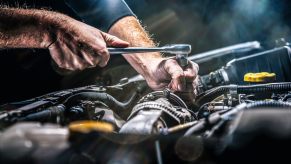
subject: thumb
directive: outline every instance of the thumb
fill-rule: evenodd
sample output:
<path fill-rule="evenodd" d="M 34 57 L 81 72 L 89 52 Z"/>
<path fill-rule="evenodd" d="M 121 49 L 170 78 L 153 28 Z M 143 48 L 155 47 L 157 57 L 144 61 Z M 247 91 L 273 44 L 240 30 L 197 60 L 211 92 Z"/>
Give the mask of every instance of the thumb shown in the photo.
<path fill-rule="evenodd" d="M 115 36 L 102 32 L 101 33 L 105 41 L 107 46 L 118 47 L 128 47 L 129 45 L 129 43 L 123 40 L 122 40 Z"/>
<path fill-rule="evenodd" d="M 171 77 L 171 84 L 170 82 L 169 87 L 176 91 L 182 91 L 185 87 L 186 84 L 185 83 L 184 71 L 183 70 L 175 60 L 167 60 L 164 67 L 165 67 L 165 69 Z"/>

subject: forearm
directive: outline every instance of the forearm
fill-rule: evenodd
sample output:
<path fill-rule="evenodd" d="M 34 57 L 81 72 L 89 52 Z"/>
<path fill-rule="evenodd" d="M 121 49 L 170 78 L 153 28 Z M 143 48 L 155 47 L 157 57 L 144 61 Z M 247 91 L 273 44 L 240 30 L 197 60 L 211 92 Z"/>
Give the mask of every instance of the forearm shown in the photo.
<path fill-rule="evenodd" d="M 118 37 L 130 43 L 130 46 L 139 47 L 139 46 L 146 47 L 152 47 L 155 45 L 146 32 L 141 26 L 136 18 L 132 16 L 128 16 L 123 18 L 118 21 L 110 28 L 109 33 Z M 145 71 L 147 71 L 150 64 L 149 62 L 154 62 L 153 58 L 162 58 L 162 56 L 158 53 L 142 53 L 140 54 L 130 54 L 124 55 L 125 59 L 141 74 L 145 76 L 149 73 Z"/>
<path fill-rule="evenodd" d="M 53 25 L 57 25 L 54 22 L 54 18 L 56 13 L 48 11 L 40 10 L 19 9 L 7 8 L 0 8 L 0 48 L 46 48 L 54 41 L 54 37 L 51 31 Z"/>

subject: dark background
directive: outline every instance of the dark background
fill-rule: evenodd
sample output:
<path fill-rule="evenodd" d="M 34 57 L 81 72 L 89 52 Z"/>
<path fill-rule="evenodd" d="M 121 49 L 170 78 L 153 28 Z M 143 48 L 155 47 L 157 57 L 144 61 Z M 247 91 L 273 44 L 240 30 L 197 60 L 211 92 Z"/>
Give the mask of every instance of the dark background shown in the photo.
<path fill-rule="evenodd" d="M 273 43 L 277 39 L 283 37 L 289 40 L 290 36 L 290 6 L 291 2 L 287 0 L 214 0 L 157 0 L 125 0 L 154 37 L 161 45 L 172 43 L 187 43 L 192 44 L 193 54 L 238 43 L 256 40 L 268 45 Z"/>

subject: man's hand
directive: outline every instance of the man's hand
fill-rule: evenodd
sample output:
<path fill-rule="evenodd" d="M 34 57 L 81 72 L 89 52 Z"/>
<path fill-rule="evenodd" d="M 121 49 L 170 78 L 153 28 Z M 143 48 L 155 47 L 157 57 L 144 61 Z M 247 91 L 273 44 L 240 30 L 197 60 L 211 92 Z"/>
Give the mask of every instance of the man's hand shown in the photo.
<path fill-rule="evenodd" d="M 93 67 L 97 65 L 102 67 L 106 65 L 109 59 L 109 54 L 106 46 L 121 47 L 126 47 L 130 44 L 114 36 L 105 33 L 84 23 L 80 22 L 62 14 L 45 10 L 0 8 L 0 48 L 49 48 L 52 58 L 59 67 L 68 70 L 82 70 L 88 67 Z"/>
<path fill-rule="evenodd" d="M 104 67 L 107 63 L 110 56 L 106 46 L 119 47 L 128 47 L 129 43 L 109 34 L 103 32 L 99 30 L 88 25 L 70 18 L 66 18 L 65 22 L 56 21 L 58 24 L 58 26 L 52 26 L 55 28 L 51 30 L 54 31 L 56 35 L 56 41 L 49 46 L 50 55 L 60 68 L 63 68 L 69 70 L 82 70 L 89 67 L 94 67 L 97 65 Z"/>
<path fill-rule="evenodd" d="M 172 59 L 168 59 L 162 58 L 161 54 L 157 53 L 144 53 L 140 54 L 128 54 L 124 56 L 129 63 L 144 77 L 151 88 L 155 90 L 159 90 L 168 87 L 173 91 L 182 91 L 191 92 L 195 94 L 195 89 L 197 85 L 197 79 L 198 65 L 192 62 L 190 62 L 188 67 L 184 70 L 179 66 L 176 60 Z M 129 16 L 121 19 L 114 24 L 109 31 L 109 33 L 117 36 L 129 42 L 132 46 L 141 47 L 139 46 L 149 47 L 153 47 L 155 46 L 152 40 L 148 36 L 135 17 Z M 191 84 L 191 88 L 185 85 L 186 82 Z"/>
<path fill-rule="evenodd" d="M 190 61 L 189 60 L 189 65 L 183 70 L 179 65 L 175 59 L 166 59 L 161 58 L 157 59 L 151 59 L 148 68 L 149 70 L 149 74 L 145 76 L 145 78 L 150 87 L 155 90 L 160 90 L 166 87 L 174 91 L 186 91 L 190 92 L 195 90 L 194 89 L 197 85 L 197 80 L 196 80 L 199 68 L 197 64 Z"/>

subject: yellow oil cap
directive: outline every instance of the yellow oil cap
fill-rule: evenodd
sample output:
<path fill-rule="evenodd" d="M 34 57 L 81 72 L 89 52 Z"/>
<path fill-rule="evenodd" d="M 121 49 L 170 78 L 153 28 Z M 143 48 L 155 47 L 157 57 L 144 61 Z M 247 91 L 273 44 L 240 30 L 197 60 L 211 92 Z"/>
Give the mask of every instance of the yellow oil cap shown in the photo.
<path fill-rule="evenodd" d="M 112 124 L 105 122 L 93 121 L 88 120 L 84 121 L 78 121 L 70 123 L 68 127 L 71 132 L 88 133 L 94 131 L 103 132 L 108 133 L 113 132 L 114 128 Z"/>
<path fill-rule="evenodd" d="M 275 73 L 261 72 L 259 73 L 248 73 L 244 75 L 244 81 L 247 82 L 272 82 L 276 80 L 276 75 Z"/>

